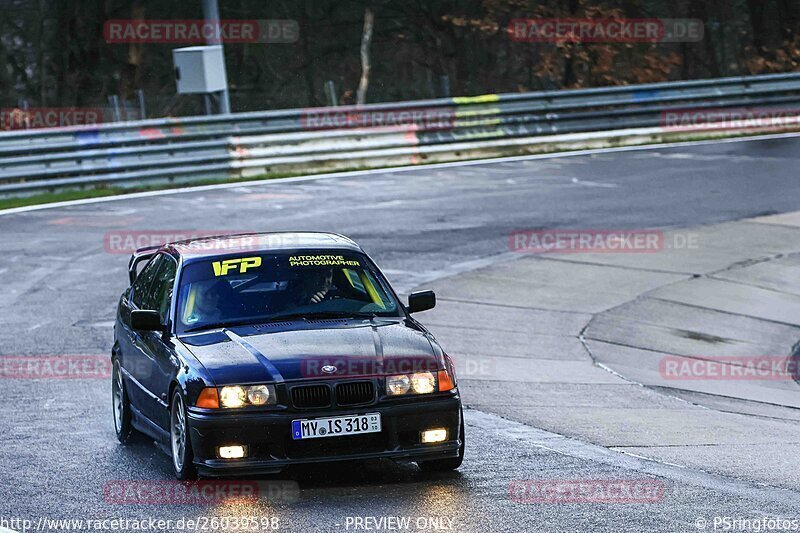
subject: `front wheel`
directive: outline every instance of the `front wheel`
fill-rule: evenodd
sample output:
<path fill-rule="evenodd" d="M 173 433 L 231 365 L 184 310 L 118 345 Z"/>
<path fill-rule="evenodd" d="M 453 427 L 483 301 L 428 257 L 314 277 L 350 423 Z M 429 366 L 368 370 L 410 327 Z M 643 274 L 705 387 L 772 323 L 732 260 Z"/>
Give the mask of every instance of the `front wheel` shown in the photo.
<path fill-rule="evenodd" d="M 463 415 L 463 410 L 461 416 L 461 426 L 459 436 L 461 444 L 458 452 L 458 456 L 454 458 L 440 459 L 436 460 L 422 461 L 418 462 L 418 465 L 421 470 L 425 472 L 442 472 L 454 470 L 460 467 L 463 461 L 465 446 L 465 433 Z"/>
<path fill-rule="evenodd" d="M 196 473 L 193 462 L 193 456 L 189 434 L 189 428 L 185 405 L 180 392 L 176 390 L 172 399 L 170 413 L 170 439 L 173 470 L 177 479 L 182 480 L 193 479 L 196 477 Z"/>
<path fill-rule="evenodd" d="M 116 435 L 120 443 L 124 444 L 130 441 L 133 431 L 131 419 L 131 410 L 121 371 L 120 364 L 118 359 L 114 359 L 112 373 L 112 403 L 114 423 Z"/>

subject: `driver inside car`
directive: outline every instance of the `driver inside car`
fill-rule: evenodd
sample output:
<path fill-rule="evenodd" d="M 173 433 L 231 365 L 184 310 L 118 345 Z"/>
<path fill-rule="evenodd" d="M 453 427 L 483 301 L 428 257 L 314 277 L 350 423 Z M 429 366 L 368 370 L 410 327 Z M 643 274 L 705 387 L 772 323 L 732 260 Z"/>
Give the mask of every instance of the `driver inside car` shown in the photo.
<path fill-rule="evenodd" d="M 307 274 L 300 280 L 299 288 L 294 304 L 298 307 L 309 305 L 317 304 L 329 298 L 331 294 L 333 286 L 333 269 L 325 269 L 323 270 L 316 270 Z"/>
<path fill-rule="evenodd" d="M 191 324 L 198 323 L 211 323 L 221 321 L 225 313 L 224 306 L 226 301 L 233 291 L 228 282 L 223 280 L 215 280 L 208 284 L 204 284 L 196 291 L 193 310 L 187 319 L 187 323 Z"/>

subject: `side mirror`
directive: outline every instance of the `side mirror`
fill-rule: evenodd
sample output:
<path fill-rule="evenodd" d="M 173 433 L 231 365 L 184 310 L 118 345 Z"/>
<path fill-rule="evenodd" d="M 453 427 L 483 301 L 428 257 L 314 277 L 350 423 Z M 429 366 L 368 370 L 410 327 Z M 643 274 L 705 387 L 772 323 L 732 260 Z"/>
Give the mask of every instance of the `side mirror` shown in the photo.
<path fill-rule="evenodd" d="M 416 292 L 409 295 L 408 300 L 408 306 L 407 308 L 409 313 L 413 313 L 428 310 L 434 308 L 436 304 L 436 297 L 434 292 L 430 290 L 425 291 Z"/>
<path fill-rule="evenodd" d="M 131 312 L 131 324 L 132 328 L 138 330 L 163 332 L 165 328 L 161 323 L 159 312 L 152 310 L 135 310 Z"/>

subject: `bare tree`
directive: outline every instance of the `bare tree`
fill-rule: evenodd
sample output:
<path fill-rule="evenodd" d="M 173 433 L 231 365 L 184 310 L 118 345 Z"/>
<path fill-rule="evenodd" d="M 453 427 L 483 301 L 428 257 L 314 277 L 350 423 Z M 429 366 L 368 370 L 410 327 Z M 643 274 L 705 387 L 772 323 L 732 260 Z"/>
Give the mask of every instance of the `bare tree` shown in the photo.
<path fill-rule="evenodd" d="M 374 13 L 370 7 L 365 8 L 363 32 L 360 51 L 362 71 L 357 92 L 356 104 L 361 106 L 365 104 L 369 80 L 370 64 L 369 49 L 373 31 L 374 19 Z"/>

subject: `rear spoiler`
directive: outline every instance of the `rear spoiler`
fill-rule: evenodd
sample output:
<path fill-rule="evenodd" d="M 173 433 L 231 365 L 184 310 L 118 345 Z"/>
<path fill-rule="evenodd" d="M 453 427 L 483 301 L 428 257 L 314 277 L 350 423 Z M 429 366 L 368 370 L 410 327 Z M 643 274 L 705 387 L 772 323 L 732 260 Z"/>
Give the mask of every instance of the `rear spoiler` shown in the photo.
<path fill-rule="evenodd" d="M 129 279 L 132 286 L 138 274 L 138 266 L 143 262 L 149 261 L 156 253 L 161 246 L 160 245 L 137 249 L 131 256 L 128 266 Z"/>

